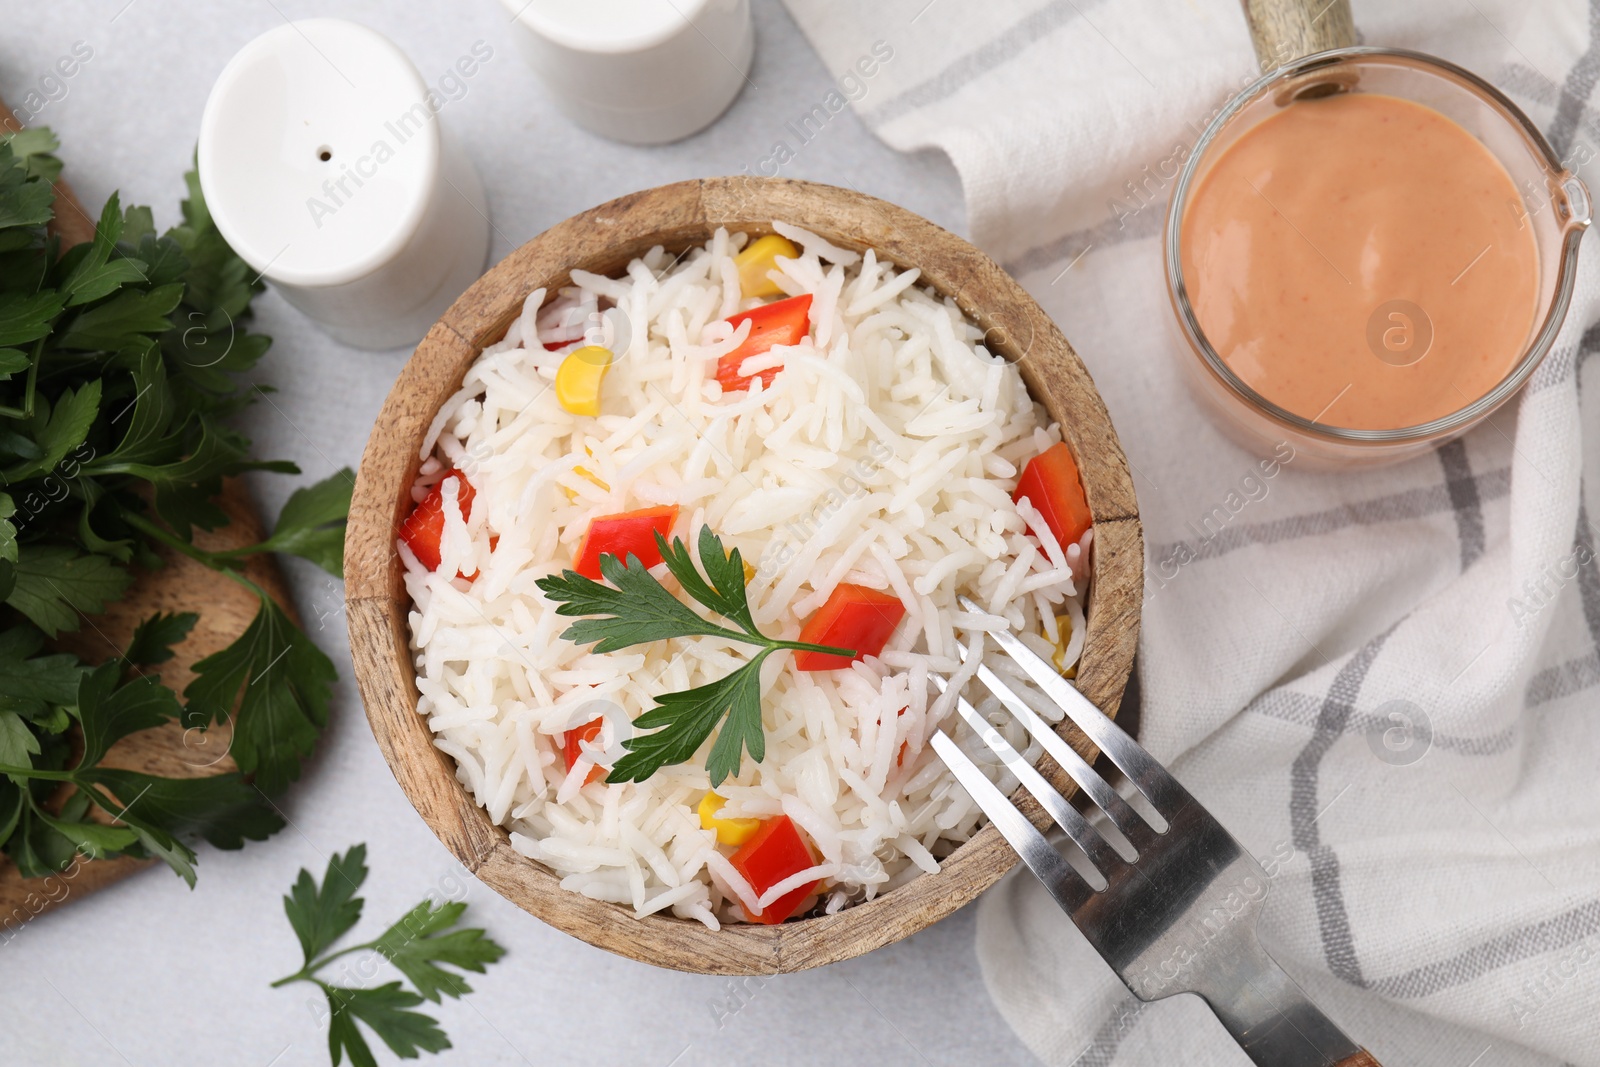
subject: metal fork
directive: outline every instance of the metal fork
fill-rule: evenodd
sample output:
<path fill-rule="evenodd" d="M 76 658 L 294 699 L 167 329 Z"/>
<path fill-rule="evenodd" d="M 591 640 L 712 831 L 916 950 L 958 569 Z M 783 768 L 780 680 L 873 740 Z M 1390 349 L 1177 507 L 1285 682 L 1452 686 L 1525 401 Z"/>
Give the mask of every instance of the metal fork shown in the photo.
<path fill-rule="evenodd" d="M 1261 865 L 1151 756 L 1047 662 L 1009 632 L 990 633 L 1002 649 L 1128 778 L 1158 815 L 1154 825 L 1135 810 L 991 669 L 980 666 L 976 676 L 1100 809 L 1136 854 L 1129 859 L 1078 812 L 964 698 L 957 701 L 958 712 L 1086 856 L 1089 868 L 1081 875 L 941 729 L 930 743 L 987 816 L 1134 995 L 1147 1002 L 1184 992 L 1200 995 L 1255 1064 L 1273 1067 L 1379 1067 L 1378 1063 L 1323 1014 L 1259 944 L 1254 927 L 1270 883 Z M 982 609 L 963 597 L 963 606 L 976 613 Z"/>

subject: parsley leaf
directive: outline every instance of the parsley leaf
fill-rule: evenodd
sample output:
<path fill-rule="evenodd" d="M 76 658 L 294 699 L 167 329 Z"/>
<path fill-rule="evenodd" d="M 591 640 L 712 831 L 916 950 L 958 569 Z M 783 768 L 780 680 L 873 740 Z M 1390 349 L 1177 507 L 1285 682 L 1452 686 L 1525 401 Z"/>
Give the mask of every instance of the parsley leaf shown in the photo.
<path fill-rule="evenodd" d="M 449 1039 L 431 1016 L 409 1010 L 424 1002 L 417 994 L 403 990 L 398 981 L 370 989 L 335 987 L 319 982 L 328 998 L 331 1010 L 329 1037 L 330 1056 L 335 1067 L 341 1062 L 341 1050 L 348 1051 L 353 1067 L 377 1067 L 371 1051 L 356 1025 L 357 1020 L 366 1024 L 400 1058 L 416 1058 L 420 1050 L 435 1053 L 451 1047 Z"/>
<path fill-rule="evenodd" d="M 99 412 L 102 383 L 97 379 L 78 390 L 65 389 L 53 407 L 46 402 L 40 401 L 40 409 L 29 423 L 34 430 L 35 459 L 12 466 L 0 474 L 8 484 L 54 469 L 71 450 L 83 443 Z"/>
<path fill-rule="evenodd" d="M 31 808 L 33 817 L 70 843 L 75 851 L 93 859 L 105 858 L 117 852 L 126 850 L 138 841 L 138 833 L 127 827 L 116 827 L 85 821 L 59 819 L 52 816 L 39 805 L 35 804 Z"/>
<path fill-rule="evenodd" d="M 607 783 L 646 780 L 664 765 L 688 762 L 726 714 L 729 723 L 718 736 L 707 764 L 713 788 L 739 771 L 742 749 L 747 746 L 756 763 L 765 758 L 760 696 L 760 669 L 764 660 L 774 649 L 768 648 L 727 676 L 707 685 L 656 697 L 657 705 L 635 720 L 635 725 L 645 729 L 662 728 L 653 733 L 636 736 L 623 742 L 629 753 L 618 760 L 606 778 Z"/>
<path fill-rule="evenodd" d="M 113 560 L 103 555 L 86 554 L 64 545 L 27 546 L 20 551 L 14 570 L 15 583 L 4 601 L 23 614 L 48 635 L 54 637 L 59 631 L 78 629 L 78 613 L 92 614 L 103 610 L 107 603 L 118 598 L 131 580 L 131 576 Z"/>
<path fill-rule="evenodd" d="M 356 844 L 343 855 L 335 854 L 330 858 L 320 889 L 308 870 L 302 869 L 289 894 L 283 898 L 285 912 L 301 944 L 305 964 L 309 965 L 359 922 L 364 900 L 354 895 L 367 878 L 366 844 Z"/>
<path fill-rule="evenodd" d="M 73 257 L 71 269 L 61 285 L 62 291 L 69 295 L 65 305 L 69 308 L 101 299 L 127 283 L 146 280 L 144 262 L 130 257 L 112 259 L 123 228 L 123 218 L 117 194 L 113 193 L 104 208 L 92 242 L 74 249 L 68 255 Z"/>
<path fill-rule="evenodd" d="M 329 660 L 270 597 L 258 592 L 260 604 L 254 621 L 234 643 L 194 664 L 195 678 L 183 692 L 188 702 L 183 721 L 192 727 L 233 719 L 232 757 L 242 772 L 254 775 L 256 784 L 269 795 L 278 792 L 299 776 L 299 760 L 309 754 L 327 721 L 331 686 L 337 677 Z"/>
<path fill-rule="evenodd" d="M 7 292 L 0 295 L 0 344 L 12 346 L 34 341 L 45 336 L 50 331 L 53 320 L 62 308 L 63 300 L 56 292 L 47 290 L 38 292 Z"/>
<path fill-rule="evenodd" d="M 127 807 L 113 814 L 141 829 L 152 832 L 160 830 L 177 840 L 196 835 L 218 849 L 231 850 L 241 848 L 246 840 L 263 840 L 284 826 L 284 820 L 259 791 L 234 772 L 191 778 L 165 778 L 124 769 L 100 768 L 80 774 L 83 779 L 107 787 L 118 797 L 128 797 Z"/>
<path fill-rule="evenodd" d="M 754 658 L 717 682 L 656 697 L 657 705 L 633 721 L 638 728 L 659 730 L 623 741 L 627 752 L 608 773 L 606 783 L 646 780 L 663 766 L 690 761 L 718 724 L 726 718 L 706 764 L 714 787 L 739 771 L 744 750 L 758 763 L 764 759 L 764 738 L 760 700 L 760 669 L 766 657 L 777 650 L 814 651 L 853 657 L 856 651 L 766 637 L 756 626 L 748 604 L 744 566 L 739 550 L 727 551 L 708 525 L 703 525 L 698 540 L 703 577 L 683 540 L 655 534 L 662 560 L 683 591 L 711 611 L 739 625 L 738 631 L 710 623 L 672 595 L 633 554 L 624 562 L 609 554 L 600 556 L 600 569 L 609 587 L 570 570 L 535 582 L 563 616 L 586 616 L 563 631 L 562 637 L 575 643 L 595 642 L 594 651 L 604 653 L 658 640 L 695 636 L 712 636 L 762 646 Z"/>
<path fill-rule="evenodd" d="M 197 836 L 217 848 L 229 850 L 241 848 L 246 840 L 261 841 L 284 826 L 284 820 L 257 789 L 235 772 L 192 778 L 166 778 L 129 770 L 99 767 L 74 772 L 73 780 L 97 787 L 89 791 L 96 804 L 133 830 L 145 854 L 161 858 L 192 887 L 195 883 L 195 853 L 185 842 Z M 116 801 L 108 802 L 106 790 Z"/>
<path fill-rule="evenodd" d="M 64 707 L 76 701 L 81 676 L 85 670 L 73 655 L 63 654 L 38 655 L 43 646 L 44 636 L 31 626 L 19 625 L 0 632 L 0 707 L 13 711 L 28 719 L 44 716 L 50 707 Z"/>
<path fill-rule="evenodd" d="M 53 216 L 54 191 L 41 174 L 29 172 L 28 159 L 43 147 L 38 142 L 38 131 L 24 131 L 9 135 L 0 146 L 0 228 L 44 226 Z M 45 153 L 56 146 L 52 143 Z M 28 139 L 31 132 L 34 140 Z"/>
<path fill-rule="evenodd" d="M 66 349 L 92 350 L 116 350 L 126 343 L 130 335 L 162 333 L 172 327 L 168 317 L 182 299 L 184 287 L 180 282 L 144 291 L 131 289 L 118 293 L 113 299 L 80 312 L 55 343 Z"/>
<path fill-rule="evenodd" d="M 18 713 L 10 710 L 0 710 L 0 763 L 11 765 L 25 765 L 31 762 L 30 757 L 41 752 L 38 740 Z"/>
<path fill-rule="evenodd" d="M 343 551 L 345 528 L 354 485 L 354 473 L 347 467 L 320 482 L 296 490 L 286 502 L 271 536 L 259 544 L 217 555 L 225 557 L 271 551 L 293 554 L 309 560 L 335 576 L 343 577 Z"/>
<path fill-rule="evenodd" d="M 738 548 L 725 553 L 721 542 L 707 525 L 702 527 L 699 538 L 699 553 L 707 580 L 702 580 L 683 541 L 675 538 L 670 546 L 662 539 L 660 545 L 664 561 L 685 592 L 712 611 L 737 623 L 747 633 L 758 633 L 748 605 L 744 564 Z"/>
<path fill-rule="evenodd" d="M 323 992 L 329 1004 L 329 1054 L 336 1067 L 347 1053 L 354 1067 L 377 1067 L 360 1022 L 401 1058 L 415 1058 L 419 1052 L 440 1052 L 452 1045 L 433 1017 L 413 1010 L 426 1000 L 439 1004 L 441 996 L 460 997 L 472 991 L 464 979 L 441 964 L 480 974 L 506 952 L 480 929 L 454 929 L 464 916 L 467 903 L 424 900 L 372 941 L 329 952 L 330 948 L 358 922 L 364 901 L 353 894 L 366 878 L 364 843 L 331 858 L 320 888 L 307 870 L 302 869 L 283 906 L 300 944 L 305 962 L 299 971 L 271 983 L 275 988 L 301 981 L 316 984 Z M 414 992 L 396 980 L 369 989 L 334 985 L 317 975 L 336 958 L 359 952 L 374 952 L 391 963 L 416 987 Z"/>
<path fill-rule="evenodd" d="M 486 937 L 481 929 L 449 930 L 460 921 L 467 906 L 464 902 L 437 903 L 424 899 L 373 943 L 375 948 L 410 980 L 422 997 L 435 1003 L 440 1003 L 440 993 L 456 998 L 472 991 L 463 978 L 438 966 L 445 964 L 476 973 L 484 973 L 486 965 L 495 962 L 504 955 L 505 949 Z"/>
<path fill-rule="evenodd" d="M 598 616 L 579 619 L 562 634 L 565 639 L 581 644 L 595 642 L 595 652 L 606 653 L 657 640 L 696 635 L 713 635 L 741 639 L 746 638 L 706 620 L 676 598 L 653 577 L 636 556 L 630 555 L 625 563 L 610 555 L 603 555 L 600 564 L 604 578 L 613 584 L 607 586 L 567 569 L 561 576 L 541 578 L 535 584 L 552 600 L 558 602 L 557 614 L 565 616 Z"/>
<path fill-rule="evenodd" d="M 122 426 L 122 436 L 117 446 L 91 460 L 90 469 L 96 473 L 131 473 L 136 463 L 147 474 L 183 459 L 187 450 L 183 426 L 173 427 L 176 409 L 166 369 L 158 347 L 150 345 L 139 351 L 131 371 L 132 399 L 117 398 L 113 403 L 112 426 Z"/>
<path fill-rule="evenodd" d="M 19 793 L 20 810 L 12 833 L 6 845 L 6 853 L 25 879 L 45 877 L 65 869 L 73 860 L 77 853 L 77 846 L 67 837 L 48 825 L 40 816 L 37 799 L 27 791 Z"/>
<path fill-rule="evenodd" d="M 124 661 L 135 666 L 154 666 L 170 660 L 174 654 L 171 646 L 183 642 L 200 617 L 194 612 L 158 613 L 146 619 L 137 626 L 128 648 L 123 655 Z"/>
<path fill-rule="evenodd" d="M 112 660 L 84 674 L 79 684 L 76 712 L 83 731 L 83 750 L 78 766 L 87 768 L 97 765 L 115 742 L 135 732 L 159 726 L 177 718 L 181 711 L 176 695 L 153 676 L 136 677 L 120 687 L 117 683 L 123 669 L 122 660 Z"/>
<path fill-rule="evenodd" d="M 8 133 L 6 142 L 15 155 L 16 159 L 24 165 L 27 174 L 44 182 L 54 182 L 59 176 L 62 164 L 53 154 L 59 146 L 59 142 L 47 127 L 36 127 Z"/>

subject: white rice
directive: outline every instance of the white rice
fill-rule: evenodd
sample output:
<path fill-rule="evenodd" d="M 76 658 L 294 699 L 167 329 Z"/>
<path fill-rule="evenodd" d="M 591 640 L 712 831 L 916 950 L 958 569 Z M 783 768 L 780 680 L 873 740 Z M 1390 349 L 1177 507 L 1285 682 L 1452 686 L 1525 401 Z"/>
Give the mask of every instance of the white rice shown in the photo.
<path fill-rule="evenodd" d="M 780 885 L 759 896 L 738 875 L 695 810 L 709 786 L 704 747 L 692 762 L 663 768 L 644 783 L 584 785 L 588 759 L 566 772 L 559 735 L 595 717 L 599 700 L 617 706 L 590 755 L 605 766 L 618 757 L 631 720 L 654 705 L 653 696 L 717 680 L 746 660 L 755 647 L 705 637 L 662 642 L 601 656 L 559 638 L 567 625 L 533 583 L 568 566 L 592 517 L 661 504 L 680 505 L 676 534 L 692 544 L 704 523 L 759 567 L 748 588 L 755 619 L 768 635 L 791 639 L 840 581 L 894 591 L 908 615 L 881 655 L 835 672 L 797 672 L 788 653 L 769 657 L 762 672 L 766 759 L 720 785 L 725 817 L 790 816 L 812 842 L 819 865 L 793 884 L 824 878 L 819 903 L 830 913 L 929 871 L 979 824 L 981 814 L 926 744 L 943 727 L 1007 791 L 1016 783 L 952 710 L 960 690 L 1032 761 L 1040 752 L 991 696 L 970 681 L 983 629 L 1009 625 L 1046 656 L 1057 640 L 1057 615 L 1073 619 L 1067 665 L 1083 647 L 1082 582 L 1090 539 L 1068 547 L 1030 535 L 1010 495 L 1023 462 L 1061 439 L 1010 364 L 983 348 L 981 332 L 950 302 L 868 253 L 848 253 L 801 229 L 773 224 L 804 251 L 772 274 L 786 294 L 813 293 L 811 338 L 746 362 L 743 373 L 782 363 L 772 387 L 721 394 L 714 363 L 744 338 L 720 320 L 760 301 L 742 300 L 733 258 L 747 238 L 723 232 L 677 259 L 656 247 L 613 280 L 581 272 L 547 305 L 543 289 L 531 294 L 503 341 L 486 349 L 430 427 L 416 499 L 455 466 L 477 490 L 466 522 L 448 482 L 440 569 L 429 573 L 400 545 L 413 607 L 410 620 L 422 713 L 466 786 L 522 853 L 553 869 L 566 888 L 646 914 L 665 911 L 715 927 L 782 894 Z M 600 417 L 567 414 L 550 387 L 562 356 L 543 343 L 583 339 L 585 330 L 620 350 L 604 381 Z M 951 675 L 951 694 L 931 698 L 928 677 Z M 955 599 L 964 592 L 988 614 L 966 613 Z M 1009 660 L 991 652 L 990 668 L 1014 676 Z"/>

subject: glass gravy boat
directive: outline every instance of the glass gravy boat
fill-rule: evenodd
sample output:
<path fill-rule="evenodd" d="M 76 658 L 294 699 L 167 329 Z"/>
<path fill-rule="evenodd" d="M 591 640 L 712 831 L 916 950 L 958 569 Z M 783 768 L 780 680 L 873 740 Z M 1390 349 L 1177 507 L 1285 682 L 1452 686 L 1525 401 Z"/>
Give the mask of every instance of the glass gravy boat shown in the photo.
<path fill-rule="evenodd" d="M 1326 47 L 1352 35 L 1347 0 L 1327 6 L 1246 0 L 1246 9 L 1263 66 L 1309 46 L 1322 49 L 1293 59 L 1246 88 L 1219 113 L 1196 143 L 1175 185 L 1166 220 L 1164 256 L 1170 298 L 1184 343 L 1183 365 L 1194 391 L 1229 434 L 1248 446 L 1272 448 L 1286 439 L 1302 455 L 1336 465 L 1397 461 L 1428 450 L 1470 429 L 1515 395 L 1549 352 L 1564 320 L 1574 288 L 1579 243 L 1592 218 L 1588 188 L 1557 155 L 1534 123 L 1499 90 L 1460 66 L 1416 52 L 1372 47 Z M 1242 135 L 1283 108 L 1331 93 L 1380 93 L 1425 105 L 1457 123 L 1498 159 L 1512 180 L 1522 203 L 1507 205 L 1533 233 L 1538 270 L 1537 309 L 1520 355 L 1496 386 L 1453 412 L 1420 424 L 1389 429 L 1359 429 L 1319 422 L 1290 411 L 1261 394 L 1230 367 L 1208 338 L 1192 306 L 1181 253 L 1184 215 L 1194 190 L 1211 165 Z M 1401 338 L 1413 324 L 1402 316 L 1394 321 Z M 1258 8 L 1271 6 L 1275 19 L 1264 22 Z"/>

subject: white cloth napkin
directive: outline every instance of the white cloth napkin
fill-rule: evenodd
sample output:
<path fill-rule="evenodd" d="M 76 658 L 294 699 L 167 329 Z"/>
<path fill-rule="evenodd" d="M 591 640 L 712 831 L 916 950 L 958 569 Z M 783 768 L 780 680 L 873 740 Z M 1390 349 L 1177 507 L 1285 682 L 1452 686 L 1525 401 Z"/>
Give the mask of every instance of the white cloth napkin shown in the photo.
<path fill-rule="evenodd" d="M 1266 946 L 1339 1023 L 1389 1065 L 1600 1064 L 1600 718 L 1600 564 L 1581 486 L 1595 464 L 1600 396 L 1582 390 L 1586 358 L 1600 348 L 1594 238 L 1586 240 L 1578 295 L 1557 346 L 1520 399 L 1464 439 L 1401 466 L 1328 475 L 1291 462 L 1261 477 L 1256 456 L 1230 444 L 1192 402 L 1176 372 L 1158 238 L 1178 154 L 1255 70 L 1237 0 L 884 0 L 870 4 L 785 0 L 865 120 L 896 148 L 946 150 L 964 179 L 972 238 L 1026 284 L 1074 343 L 1104 396 L 1134 471 L 1148 547 L 1141 659 L 1143 741 L 1262 862 L 1273 877 L 1259 932 Z M 1048 1064 L 1246 1064 L 1201 1003 L 1188 996 L 1144 1006 L 1133 1000 L 1029 875 L 991 891 L 979 909 L 978 950 L 991 995 L 1026 1043 Z M 1531 114 L 1564 157 L 1599 160 L 1600 118 L 1587 106 L 1600 72 L 1600 11 L 1575 0 L 1425 0 L 1392 6 L 1358 2 L 1354 13 L 1364 41 L 1435 53 L 1488 76 Z M 847 75 L 875 46 L 893 54 L 868 77 Z M 1183 544 L 1196 557 L 1167 575 L 1156 568 Z M 1201 526 L 1221 506 L 1228 521 Z"/>

